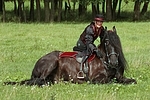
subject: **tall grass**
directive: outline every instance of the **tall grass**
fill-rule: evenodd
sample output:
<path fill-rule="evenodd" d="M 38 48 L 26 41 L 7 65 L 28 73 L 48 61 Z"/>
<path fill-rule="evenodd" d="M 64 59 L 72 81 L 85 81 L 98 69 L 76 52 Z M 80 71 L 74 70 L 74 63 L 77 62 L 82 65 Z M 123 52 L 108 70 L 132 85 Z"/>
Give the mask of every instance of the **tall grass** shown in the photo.
<path fill-rule="evenodd" d="M 125 85 L 112 83 L 112 84 L 96 85 L 85 83 L 86 84 L 81 84 L 61 83 L 50 86 L 45 86 L 42 88 L 35 86 L 3 86 L 3 81 L 18 81 L 30 78 L 31 73 L 35 63 L 42 56 L 54 50 L 68 51 L 72 51 L 72 47 L 76 44 L 79 36 L 88 23 L 77 23 L 71 24 L 71 23 L 39 24 L 22 24 L 10 23 L 0 24 L 0 68 L 0 100 L 26 100 L 24 99 L 31 100 L 149 100 L 150 98 L 150 78 L 149 80 L 150 73 L 149 69 L 150 65 L 150 45 L 149 41 L 150 33 L 150 23 L 142 22 L 137 23 L 119 22 L 104 23 L 104 25 L 108 27 L 108 29 L 112 29 L 112 26 L 115 25 L 117 30 L 117 32 L 120 37 L 122 43 L 123 51 L 127 60 L 129 65 L 129 69 L 125 72 L 125 76 L 135 78 L 139 84 Z M 94 43 L 99 44 L 99 40 Z"/>

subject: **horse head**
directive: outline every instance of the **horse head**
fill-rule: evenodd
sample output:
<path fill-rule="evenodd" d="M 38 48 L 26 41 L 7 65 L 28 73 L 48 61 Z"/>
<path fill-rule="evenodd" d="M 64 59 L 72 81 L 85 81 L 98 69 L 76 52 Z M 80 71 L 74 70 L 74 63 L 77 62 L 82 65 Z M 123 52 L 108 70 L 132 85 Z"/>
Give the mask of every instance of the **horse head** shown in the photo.
<path fill-rule="evenodd" d="M 104 36 L 101 43 L 100 48 L 104 48 L 102 49 L 101 49 L 104 53 L 105 57 L 104 55 L 105 63 L 106 64 L 108 65 L 106 66 L 113 67 L 114 68 L 118 66 L 118 61 L 119 63 L 118 59 L 119 61 L 118 56 L 119 58 L 119 53 L 118 53 L 115 45 L 115 41 L 116 37 L 115 36 L 117 35 L 115 25 L 112 30 L 107 30 L 107 27 L 105 27 Z"/>

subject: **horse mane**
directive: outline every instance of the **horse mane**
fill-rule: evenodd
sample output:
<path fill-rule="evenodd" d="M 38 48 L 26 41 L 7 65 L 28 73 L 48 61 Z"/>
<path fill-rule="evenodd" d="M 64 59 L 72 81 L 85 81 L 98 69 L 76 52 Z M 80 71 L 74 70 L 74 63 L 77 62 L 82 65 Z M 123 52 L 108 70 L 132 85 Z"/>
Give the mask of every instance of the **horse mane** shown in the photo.
<path fill-rule="evenodd" d="M 115 50 L 119 55 L 119 61 L 118 59 L 119 63 L 119 66 L 125 69 L 126 69 L 128 65 L 123 53 L 121 42 L 119 37 L 116 32 L 117 31 L 111 30 L 107 30 L 109 31 L 106 31 L 103 38 L 101 42 L 101 43 L 104 47 L 105 39 L 109 39 L 109 40 L 111 44 L 115 49 Z"/>

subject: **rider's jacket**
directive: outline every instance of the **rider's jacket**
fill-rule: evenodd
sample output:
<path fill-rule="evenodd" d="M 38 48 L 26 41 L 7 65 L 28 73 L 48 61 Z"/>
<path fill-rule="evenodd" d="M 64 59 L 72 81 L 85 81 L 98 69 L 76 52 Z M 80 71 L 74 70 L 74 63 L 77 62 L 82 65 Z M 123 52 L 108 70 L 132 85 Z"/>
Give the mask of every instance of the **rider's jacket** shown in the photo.
<path fill-rule="evenodd" d="M 87 26 L 83 32 L 80 36 L 79 41 L 82 41 L 85 45 L 88 44 L 93 44 L 95 40 L 99 37 L 101 41 L 102 37 L 103 39 L 104 33 L 104 28 L 102 25 L 98 30 L 97 32 L 96 29 L 96 28 L 94 24 L 96 23 L 92 22 L 91 23 L 91 24 Z"/>

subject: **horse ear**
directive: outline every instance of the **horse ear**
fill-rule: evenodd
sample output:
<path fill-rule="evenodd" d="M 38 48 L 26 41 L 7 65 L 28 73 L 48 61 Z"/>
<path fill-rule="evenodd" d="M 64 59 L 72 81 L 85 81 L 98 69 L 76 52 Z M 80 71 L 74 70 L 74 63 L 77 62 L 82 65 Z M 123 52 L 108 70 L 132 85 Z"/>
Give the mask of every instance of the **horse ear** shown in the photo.
<path fill-rule="evenodd" d="M 107 27 L 105 26 L 104 32 L 107 33 Z"/>
<path fill-rule="evenodd" d="M 105 25 L 105 31 L 107 31 L 107 27 Z"/>
<path fill-rule="evenodd" d="M 117 32 L 115 26 L 113 26 L 113 30 L 116 34 Z"/>

